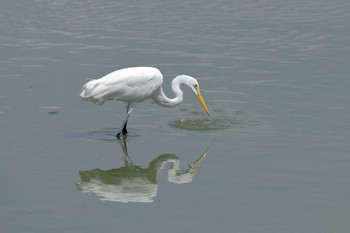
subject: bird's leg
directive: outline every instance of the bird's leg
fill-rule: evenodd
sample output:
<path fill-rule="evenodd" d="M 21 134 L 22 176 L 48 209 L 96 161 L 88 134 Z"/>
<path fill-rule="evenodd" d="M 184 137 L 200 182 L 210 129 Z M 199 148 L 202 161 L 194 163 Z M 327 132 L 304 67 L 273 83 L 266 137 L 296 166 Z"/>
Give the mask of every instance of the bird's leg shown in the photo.
<path fill-rule="evenodd" d="M 124 135 L 128 133 L 127 128 L 127 120 L 126 120 L 122 129 L 122 134 Z"/>
<path fill-rule="evenodd" d="M 121 129 L 117 134 L 116 136 L 118 139 L 122 136 L 126 136 L 127 132 L 127 128 L 126 130 L 127 124 L 127 119 L 125 119 L 120 129 Z"/>
<path fill-rule="evenodd" d="M 132 104 L 128 104 L 127 107 L 126 117 L 121 127 L 121 131 L 118 132 L 116 136 L 119 140 L 120 136 L 126 136 L 128 132 L 127 129 L 127 125 L 128 119 L 133 109 Z"/>

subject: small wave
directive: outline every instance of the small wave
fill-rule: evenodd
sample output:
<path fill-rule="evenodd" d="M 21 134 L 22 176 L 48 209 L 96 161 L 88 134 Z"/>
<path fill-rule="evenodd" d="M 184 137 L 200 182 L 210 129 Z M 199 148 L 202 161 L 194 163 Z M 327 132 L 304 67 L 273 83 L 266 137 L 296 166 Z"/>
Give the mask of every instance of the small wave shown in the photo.
<path fill-rule="evenodd" d="M 96 140 L 103 141 L 114 141 L 118 140 L 116 138 L 117 130 L 119 129 L 113 128 L 100 128 L 102 129 L 97 129 L 89 131 L 82 132 L 75 134 L 77 136 L 83 138 Z M 133 129 L 129 129 L 128 127 L 128 138 L 131 137 L 137 137 L 141 135 L 139 131 Z"/>
<path fill-rule="evenodd" d="M 171 122 L 168 125 L 175 128 L 193 131 L 207 131 L 224 130 L 228 129 L 232 127 L 245 127 L 257 125 L 261 124 L 260 122 L 251 120 L 247 118 L 246 113 L 239 111 L 235 111 L 232 115 L 228 116 L 223 112 L 217 110 L 215 111 L 218 115 L 211 118 L 203 117 L 197 117 L 193 119 L 182 119 Z M 197 116 L 200 114 L 191 114 Z M 224 113 L 227 116 L 223 116 Z"/>

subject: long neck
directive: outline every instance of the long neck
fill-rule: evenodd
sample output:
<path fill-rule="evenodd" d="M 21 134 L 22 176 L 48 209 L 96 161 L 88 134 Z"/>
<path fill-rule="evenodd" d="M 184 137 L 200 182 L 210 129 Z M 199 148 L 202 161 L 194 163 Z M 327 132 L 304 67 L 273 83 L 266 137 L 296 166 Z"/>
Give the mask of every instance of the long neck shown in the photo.
<path fill-rule="evenodd" d="M 175 97 L 173 98 L 169 98 L 164 94 L 162 86 L 158 89 L 158 90 L 152 97 L 155 102 L 160 105 L 166 107 L 174 107 L 180 104 L 183 100 L 183 93 L 179 86 L 182 84 L 186 84 L 185 80 L 186 78 L 186 76 L 184 75 L 180 75 L 173 79 L 171 88 L 173 93 L 175 94 Z"/>

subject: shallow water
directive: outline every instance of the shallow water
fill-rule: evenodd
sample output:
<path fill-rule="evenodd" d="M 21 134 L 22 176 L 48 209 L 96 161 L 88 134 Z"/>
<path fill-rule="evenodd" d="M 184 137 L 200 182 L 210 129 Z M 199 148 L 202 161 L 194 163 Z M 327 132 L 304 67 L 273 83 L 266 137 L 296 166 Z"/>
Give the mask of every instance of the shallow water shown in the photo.
<path fill-rule="evenodd" d="M 266 232 L 271 233 L 318 232 L 347 233 L 350 228 L 349 178 L 350 174 L 349 142 L 350 136 L 349 80 L 350 29 L 350 2 L 345 0 L 327 1 L 306 0 L 288 1 L 201 1 L 192 0 L 184 2 L 151 0 L 147 3 L 135 0 L 120 2 L 106 0 L 88 1 L 37 1 L 5 0 L 0 5 L 0 80 L 0 127 L 1 159 L 0 232 L 169 232 Z M 125 115 L 125 107 L 120 103 L 107 103 L 100 107 L 79 99 L 79 90 L 87 80 L 100 77 L 118 68 L 139 65 L 157 66 L 163 73 L 165 93 L 171 97 L 170 80 L 177 75 L 187 74 L 197 78 L 211 114 L 210 120 L 192 93 L 184 88 L 184 103 L 177 108 L 165 109 L 149 101 L 138 105 L 129 119 L 129 137 L 119 141 L 114 137 Z"/>

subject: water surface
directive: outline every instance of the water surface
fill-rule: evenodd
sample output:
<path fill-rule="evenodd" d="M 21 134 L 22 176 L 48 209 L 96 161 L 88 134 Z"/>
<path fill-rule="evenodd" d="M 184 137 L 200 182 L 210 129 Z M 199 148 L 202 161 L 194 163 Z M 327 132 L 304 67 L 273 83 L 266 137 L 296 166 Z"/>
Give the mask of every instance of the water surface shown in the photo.
<path fill-rule="evenodd" d="M 7 232 L 209 232 L 289 233 L 299 232 L 318 232 L 347 233 L 350 228 L 349 178 L 350 174 L 349 143 L 350 135 L 349 80 L 350 29 L 350 4 L 348 0 L 244 1 L 163 1 L 158 0 L 117 2 L 108 0 L 86 1 L 40 1 L 4 0 L 0 8 L 0 127 L 1 159 L 0 232 Z M 191 90 L 184 90 L 184 103 L 177 108 L 164 109 L 148 100 L 137 106 L 129 120 L 130 136 L 122 144 L 114 136 L 124 117 L 125 107 L 120 103 L 107 103 L 100 107 L 79 99 L 79 90 L 87 80 L 101 77 L 115 69 L 137 65 L 157 66 L 165 77 L 164 90 L 171 97 L 170 80 L 177 75 L 185 74 L 197 77 L 212 117 L 209 121 Z"/>

